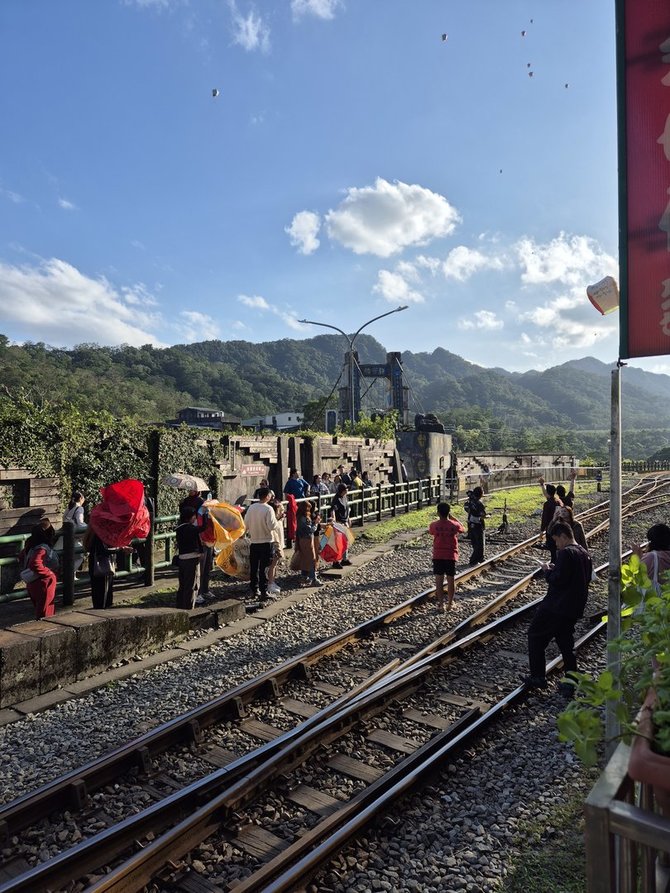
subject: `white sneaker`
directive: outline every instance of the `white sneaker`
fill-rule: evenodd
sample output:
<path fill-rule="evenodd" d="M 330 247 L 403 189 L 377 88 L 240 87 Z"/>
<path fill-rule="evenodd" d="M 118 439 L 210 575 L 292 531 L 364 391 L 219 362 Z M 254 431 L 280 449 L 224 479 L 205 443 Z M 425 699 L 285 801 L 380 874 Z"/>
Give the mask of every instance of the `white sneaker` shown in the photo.
<path fill-rule="evenodd" d="M 202 595 L 198 595 L 195 600 L 194 604 L 197 606 L 200 606 L 205 604 L 205 599 Z"/>
<path fill-rule="evenodd" d="M 274 582 L 269 584 L 267 590 L 269 594 L 276 595 L 280 595 L 281 591 L 280 587 Z"/>

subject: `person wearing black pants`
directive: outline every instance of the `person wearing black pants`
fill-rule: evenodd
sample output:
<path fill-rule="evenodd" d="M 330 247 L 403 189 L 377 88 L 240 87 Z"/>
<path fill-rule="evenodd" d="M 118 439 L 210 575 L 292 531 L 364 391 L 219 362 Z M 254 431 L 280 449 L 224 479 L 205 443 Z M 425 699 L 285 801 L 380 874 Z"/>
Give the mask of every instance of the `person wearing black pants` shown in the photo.
<path fill-rule="evenodd" d="M 473 549 L 469 561 L 470 566 L 480 563 L 484 560 L 485 546 L 485 524 L 486 510 L 481 500 L 483 493 L 482 488 L 478 486 L 473 489 L 470 499 L 470 507 L 468 517 L 468 528 Z"/>
<path fill-rule="evenodd" d="M 196 509 L 187 504 L 180 509 L 180 523 L 176 529 L 176 537 L 178 553 L 178 570 L 179 584 L 176 600 L 176 607 L 181 609 L 190 610 L 195 606 L 200 579 L 200 565 L 203 548 L 199 534 L 199 529 L 194 522 L 196 518 Z"/>
<path fill-rule="evenodd" d="M 556 522 L 551 531 L 557 550 L 555 564 L 542 565 L 548 584 L 547 594 L 538 608 L 528 630 L 528 646 L 530 675 L 524 680 L 528 688 L 547 688 L 545 650 L 551 639 L 555 640 L 562 654 L 565 674 L 578 669 L 574 650 L 574 631 L 577 620 L 583 615 L 592 573 L 592 563 L 587 551 L 575 543 L 571 527 L 563 522 Z M 561 693 L 569 697 L 574 693 L 574 686 L 569 683 L 562 683 L 558 686 Z"/>
<path fill-rule="evenodd" d="M 116 557 L 116 549 L 111 549 L 89 528 L 84 540 L 84 546 L 88 552 L 88 562 L 91 591 L 92 605 L 94 609 L 106 609 L 112 607 Z"/>
<path fill-rule="evenodd" d="M 274 509 L 268 504 L 272 494 L 271 490 L 265 486 L 258 489 L 258 502 L 253 503 L 247 510 L 244 518 L 246 527 L 251 541 L 250 546 L 250 587 L 252 595 L 266 601 L 268 597 L 267 590 L 267 569 L 272 561 L 273 531 L 281 529 L 280 523 L 277 519 Z"/>

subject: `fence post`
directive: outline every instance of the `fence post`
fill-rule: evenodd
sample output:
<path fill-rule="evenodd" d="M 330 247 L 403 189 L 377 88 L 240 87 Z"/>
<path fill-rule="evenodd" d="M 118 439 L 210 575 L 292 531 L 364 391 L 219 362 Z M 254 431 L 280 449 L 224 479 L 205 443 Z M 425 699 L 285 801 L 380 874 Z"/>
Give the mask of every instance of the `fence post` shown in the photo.
<path fill-rule="evenodd" d="M 62 597 L 64 606 L 72 606 L 74 603 L 74 588 L 75 566 L 74 550 L 75 546 L 74 527 L 74 522 L 70 520 L 63 521 L 63 547 L 61 555 L 62 575 Z"/>
<path fill-rule="evenodd" d="M 155 522 L 155 512 L 153 500 L 151 498 L 147 498 L 146 502 L 150 520 L 150 526 L 148 534 L 145 541 L 144 572 L 144 585 L 148 587 L 154 585 L 155 579 L 155 565 L 154 544 Z"/>
<path fill-rule="evenodd" d="M 377 486 L 377 522 L 382 520 L 382 483 L 380 482 Z"/>
<path fill-rule="evenodd" d="M 405 513 L 410 513 L 410 484 L 409 479 L 406 484 L 405 501 Z"/>
<path fill-rule="evenodd" d="M 397 484 L 394 480 L 393 484 L 392 505 L 392 516 L 395 517 L 397 513 Z"/>
<path fill-rule="evenodd" d="M 360 495 L 361 503 L 361 507 L 360 526 L 363 527 L 365 522 L 365 488 L 361 487 L 359 491 Z"/>

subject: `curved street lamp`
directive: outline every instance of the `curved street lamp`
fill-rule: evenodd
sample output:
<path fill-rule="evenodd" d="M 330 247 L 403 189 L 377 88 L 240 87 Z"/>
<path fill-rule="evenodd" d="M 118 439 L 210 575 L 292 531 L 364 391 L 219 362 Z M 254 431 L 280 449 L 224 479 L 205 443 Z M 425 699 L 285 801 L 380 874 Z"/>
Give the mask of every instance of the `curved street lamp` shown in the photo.
<path fill-rule="evenodd" d="M 307 324 L 330 328 L 338 332 L 344 336 L 348 343 L 349 347 L 349 376 L 350 420 L 352 424 L 355 424 L 354 384 L 354 343 L 361 331 L 373 322 L 392 314 L 398 312 L 408 309 L 408 305 L 404 305 L 377 316 L 369 320 L 359 327 L 353 336 L 350 336 L 340 328 L 331 324 L 304 319 L 297 321 L 302 324 Z"/>

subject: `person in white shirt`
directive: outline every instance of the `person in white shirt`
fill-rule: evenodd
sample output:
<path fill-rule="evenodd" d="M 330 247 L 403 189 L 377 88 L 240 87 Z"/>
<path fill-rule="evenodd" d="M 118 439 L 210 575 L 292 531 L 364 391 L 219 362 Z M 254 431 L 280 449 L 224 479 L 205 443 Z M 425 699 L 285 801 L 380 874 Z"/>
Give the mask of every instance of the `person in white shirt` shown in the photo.
<path fill-rule="evenodd" d="M 252 595 L 263 600 L 268 600 L 268 591 L 267 568 L 272 563 L 273 535 L 276 530 L 281 527 L 274 510 L 269 504 L 271 496 L 271 490 L 266 487 L 258 489 L 258 502 L 252 504 L 247 510 L 244 517 L 245 525 L 251 541 L 250 550 L 250 586 Z"/>

